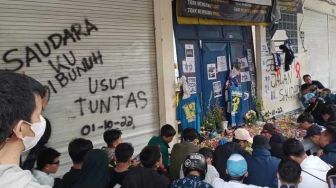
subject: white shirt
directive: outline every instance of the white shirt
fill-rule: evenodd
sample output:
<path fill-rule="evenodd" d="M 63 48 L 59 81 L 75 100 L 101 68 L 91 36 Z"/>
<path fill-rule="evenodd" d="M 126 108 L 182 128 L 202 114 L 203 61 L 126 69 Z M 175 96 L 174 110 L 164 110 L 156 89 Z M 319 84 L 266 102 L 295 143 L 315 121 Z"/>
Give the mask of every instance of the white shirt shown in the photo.
<path fill-rule="evenodd" d="M 266 188 L 268 187 L 263 187 L 252 185 L 247 185 L 237 181 L 233 181 L 225 182 L 223 179 L 219 178 L 214 178 L 211 184 L 213 187 L 214 188 Z"/>
<path fill-rule="evenodd" d="M 33 168 L 32 173 L 37 180 L 41 185 L 45 185 L 54 186 L 54 178 L 46 173 L 42 171 L 34 169 Z"/>

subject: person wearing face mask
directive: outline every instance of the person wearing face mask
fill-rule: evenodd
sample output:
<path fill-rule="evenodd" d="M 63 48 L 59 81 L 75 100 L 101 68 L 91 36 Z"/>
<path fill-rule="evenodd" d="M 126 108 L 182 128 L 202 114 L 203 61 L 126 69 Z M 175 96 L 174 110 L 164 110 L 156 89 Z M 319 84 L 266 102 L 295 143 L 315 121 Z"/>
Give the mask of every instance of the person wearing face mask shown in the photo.
<path fill-rule="evenodd" d="M 0 71 L 0 153 L 0 187 L 11 188 L 17 188 L 21 187 L 30 188 L 46 188 L 51 186 L 38 184 L 38 181 L 33 176 L 30 171 L 22 170 L 19 166 L 21 153 L 30 149 L 35 146 L 44 133 L 46 125 L 44 119 L 41 115 L 42 107 L 42 99 L 40 95 L 33 93 L 32 86 L 30 79 L 28 76 L 8 71 Z"/>

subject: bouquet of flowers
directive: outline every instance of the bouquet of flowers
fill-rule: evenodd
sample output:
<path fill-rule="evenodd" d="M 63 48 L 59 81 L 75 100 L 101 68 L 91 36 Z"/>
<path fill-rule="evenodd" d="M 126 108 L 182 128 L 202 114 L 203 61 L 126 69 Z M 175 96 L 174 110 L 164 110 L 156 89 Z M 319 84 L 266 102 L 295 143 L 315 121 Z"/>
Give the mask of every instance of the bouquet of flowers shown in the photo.
<path fill-rule="evenodd" d="M 249 110 L 245 115 L 245 119 L 247 124 L 250 125 L 255 124 L 257 120 L 257 115 L 255 111 L 253 110 Z"/>

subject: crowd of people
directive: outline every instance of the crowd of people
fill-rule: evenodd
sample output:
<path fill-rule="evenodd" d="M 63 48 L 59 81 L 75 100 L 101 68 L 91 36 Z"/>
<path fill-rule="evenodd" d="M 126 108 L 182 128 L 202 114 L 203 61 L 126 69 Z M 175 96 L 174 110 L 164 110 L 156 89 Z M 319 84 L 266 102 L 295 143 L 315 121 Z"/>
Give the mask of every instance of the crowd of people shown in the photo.
<path fill-rule="evenodd" d="M 40 188 L 48 187 L 81 188 L 111 188 L 115 187 L 130 188 L 224 188 L 267 187 L 274 188 L 278 187 L 283 188 L 328 188 L 328 178 L 335 174 L 336 156 L 336 122 L 332 121 L 335 113 L 333 106 L 329 106 L 327 111 L 323 106 L 319 113 L 312 113 L 318 107 L 309 107 L 312 111 L 307 110 L 296 119 L 300 128 L 306 130 L 306 135 L 302 141 L 292 138 L 287 138 L 280 133 L 276 125 L 271 123 L 265 124 L 259 135 L 251 137 L 247 129 L 241 127 L 234 130 L 232 141 L 225 140 L 215 148 L 202 148 L 198 147 L 199 136 L 196 130 L 192 128 L 185 128 L 181 133 L 182 141 L 173 145 L 171 153 L 169 144 L 177 134 L 173 126 L 167 124 L 161 127 L 160 135 L 152 137 L 138 155 L 134 155 L 134 149 L 131 143 L 122 142 L 122 131 L 115 129 L 107 130 L 103 136 L 106 146 L 95 150 L 92 141 L 82 138 L 75 138 L 68 144 L 68 152 L 73 163 L 69 171 L 60 178 L 55 178 L 51 175 L 57 172 L 60 162 L 60 152 L 52 148 L 43 146 L 38 151 L 34 160 L 30 156 L 29 161 L 34 161 L 30 169 L 23 171 L 21 154 L 25 151 L 35 148 L 48 133 L 47 121 L 41 114 L 44 108 L 43 101 L 45 94 L 45 88 L 35 80 L 25 75 L 5 71 L 1 71 L 0 77 L 0 187 L 9 188 L 29 187 Z M 246 149 L 250 146 L 254 149 L 251 153 Z M 314 98 L 318 101 L 317 97 L 309 98 L 310 103 Z"/>

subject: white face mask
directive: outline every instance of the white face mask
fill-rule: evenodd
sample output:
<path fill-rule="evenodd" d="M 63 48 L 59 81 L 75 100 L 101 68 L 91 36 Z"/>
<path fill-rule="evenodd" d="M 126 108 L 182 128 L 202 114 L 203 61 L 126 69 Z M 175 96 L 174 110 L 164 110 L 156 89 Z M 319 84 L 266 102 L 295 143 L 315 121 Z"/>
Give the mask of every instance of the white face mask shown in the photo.
<path fill-rule="evenodd" d="M 25 147 L 25 150 L 23 151 L 27 151 L 34 147 L 36 145 L 43 135 L 45 131 L 46 127 L 46 120 L 42 117 L 44 116 L 40 116 L 40 122 L 37 122 L 32 124 L 28 122 L 24 122 L 30 125 L 33 132 L 34 132 L 35 136 L 33 137 L 26 137 L 22 138 L 23 143 Z"/>

